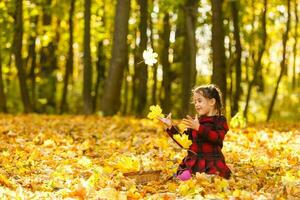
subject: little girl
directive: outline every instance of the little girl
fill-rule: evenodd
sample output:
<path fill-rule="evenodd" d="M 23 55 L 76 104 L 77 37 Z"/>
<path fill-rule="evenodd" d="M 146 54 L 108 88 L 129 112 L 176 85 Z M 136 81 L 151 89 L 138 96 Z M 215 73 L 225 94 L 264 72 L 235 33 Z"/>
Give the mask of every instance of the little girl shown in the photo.
<path fill-rule="evenodd" d="M 196 87 L 193 91 L 193 99 L 196 110 L 200 117 L 196 115 L 195 119 L 189 116 L 183 120 L 183 124 L 187 127 L 183 134 L 187 134 L 192 143 L 188 150 L 188 154 L 182 161 L 177 170 L 177 178 L 183 180 L 187 180 L 193 176 L 191 175 L 197 172 L 204 172 L 208 174 L 216 174 L 229 180 L 231 174 L 230 170 L 226 164 L 225 159 L 221 151 L 223 144 L 224 137 L 228 130 L 226 119 L 222 114 L 222 96 L 220 90 L 213 84 Z M 173 137 L 174 134 L 178 134 L 179 132 L 178 128 L 172 124 L 171 113 L 165 118 L 159 118 L 159 120 L 165 124 L 167 132 L 176 143 L 181 146 Z"/>

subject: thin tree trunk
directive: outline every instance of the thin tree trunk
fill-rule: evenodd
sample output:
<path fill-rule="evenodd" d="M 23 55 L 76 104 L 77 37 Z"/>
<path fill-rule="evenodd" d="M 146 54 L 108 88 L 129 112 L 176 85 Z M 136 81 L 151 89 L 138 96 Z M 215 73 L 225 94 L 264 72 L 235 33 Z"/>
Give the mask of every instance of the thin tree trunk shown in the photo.
<path fill-rule="evenodd" d="M 59 37 L 58 28 L 56 31 L 56 35 L 55 39 L 51 39 L 47 46 L 42 46 L 40 54 L 40 76 L 42 81 L 38 88 L 38 98 L 46 100 L 46 103 L 39 106 L 37 109 L 40 112 L 54 112 L 56 108 L 56 78 L 55 71 L 57 68 L 57 57 L 55 53 Z M 42 19 L 43 23 L 43 27 L 45 27 L 43 34 L 47 34 L 48 31 L 46 27 L 51 27 L 52 23 L 52 18 L 50 9 L 52 0 L 43 1 L 43 15 Z M 59 19 L 57 22 L 57 27 L 59 24 Z"/>
<path fill-rule="evenodd" d="M 74 55 L 73 50 L 73 18 L 75 6 L 75 0 L 71 0 L 70 4 L 69 15 L 69 47 L 68 54 L 65 71 L 64 84 L 63 91 L 60 108 L 60 113 L 64 113 L 67 109 L 68 111 L 67 95 L 68 91 L 69 79 L 72 74 L 73 70 L 73 59 Z"/>
<path fill-rule="evenodd" d="M 158 67 L 156 62 L 153 66 L 153 83 L 151 96 L 152 100 L 151 99 L 152 105 L 156 105 L 157 103 L 157 69 Z M 149 17 L 150 25 L 150 40 L 151 46 L 154 52 L 155 47 L 154 49 L 153 27 L 153 24 L 151 16 Z"/>
<path fill-rule="evenodd" d="M 32 18 L 32 22 L 34 25 L 35 30 L 33 35 L 30 36 L 29 43 L 29 51 L 26 63 L 27 68 L 30 68 L 29 76 L 31 81 L 31 96 L 32 108 L 34 112 L 37 109 L 35 108 L 36 102 L 36 76 L 35 72 L 36 68 L 36 39 L 37 31 L 38 15 L 37 15 L 33 17 Z"/>
<path fill-rule="evenodd" d="M 187 0 L 185 5 L 183 9 L 184 9 L 184 24 L 185 34 L 184 45 L 182 54 L 186 56 L 183 57 L 182 74 L 182 87 L 181 89 L 182 93 L 182 97 L 181 107 L 186 109 L 182 109 L 181 116 L 185 116 L 190 110 L 190 96 L 192 87 L 195 83 L 196 75 L 196 39 L 195 35 L 196 27 L 197 14 L 198 2 L 197 0 Z"/>
<path fill-rule="evenodd" d="M 161 60 L 163 72 L 163 78 L 162 82 L 164 93 L 164 97 L 162 101 L 162 107 L 165 113 L 169 113 L 171 110 L 171 104 L 172 106 L 171 99 L 171 74 L 170 63 L 168 57 L 169 57 L 170 39 L 171 28 L 170 23 L 170 17 L 169 13 L 165 13 L 164 15 L 163 22 L 163 31 L 161 43 L 162 45 Z"/>
<path fill-rule="evenodd" d="M 127 114 L 128 106 L 128 84 L 127 77 L 129 74 L 129 67 L 128 63 L 129 57 L 128 52 L 129 52 L 127 47 L 126 57 L 125 72 L 123 77 L 124 83 L 124 90 L 122 106 L 122 114 L 125 115 Z"/>
<path fill-rule="evenodd" d="M 1 40 L 2 36 L 1 33 L 2 33 L 0 30 L 0 112 L 2 112 L 7 113 L 8 109 L 7 111 L 6 97 L 4 89 L 3 75 L 2 68 L 2 51 Z"/>
<path fill-rule="evenodd" d="M 103 41 L 99 41 L 97 47 L 97 57 L 98 59 L 96 64 L 97 70 L 97 77 L 95 87 L 95 95 L 93 99 L 93 112 L 95 112 L 97 108 L 97 102 L 100 97 L 101 100 L 103 93 L 103 89 L 105 77 L 105 56 L 103 48 Z"/>
<path fill-rule="evenodd" d="M 147 101 L 147 86 L 148 74 L 147 65 L 143 62 L 141 62 L 137 67 L 138 89 L 137 87 L 138 97 L 137 107 L 136 111 L 138 115 L 141 115 L 145 109 L 145 108 Z M 147 46 L 147 34 L 148 4 L 148 0 L 139 0 L 140 12 L 140 22 L 139 26 L 140 38 L 140 43 L 138 49 L 138 56 L 139 60 L 143 61 L 143 51 L 146 50 Z"/>
<path fill-rule="evenodd" d="M 83 77 L 84 81 L 83 90 L 84 112 L 86 114 L 91 114 L 93 109 L 92 108 L 92 93 L 91 95 L 92 89 L 92 66 L 91 62 L 90 43 L 90 28 L 91 8 L 91 0 L 85 0 L 85 5 L 84 3 L 85 8 L 84 15 L 85 20 L 84 21 L 85 25 L 84 26 L 84 72 Z"/>
<path fill-rule="evenodd" d="M 102 98 L 104 89 L 105 74 L 106 68 L 106 59 L 104 51 L 104 45 L 103 40 L 102 40 L 98 42 L 97 47 L 97 63 L 96 61 L 97 77 L 95 87 L 95 95 L 93 99 L 93 112 L 94 112 L 98 109 L 102 110 L 101 107 L 101 102 L 99 108 L 97 108 L 97 104 L 99 103 Z M 102 20 L 103 27 L 107 26 L 106 25 L 106 17 L 105 12 L 104 12 L 101 18 Z M 105 2 L 104 0 L 102 9 L 105 10 Z"/>
<path fill-rule="evenodd" d="M 43 112 L 52 113 L 56 112 L 56 86 L 57 80 L 55 72 L 58 68 L 57 63 L 57 57 L 56 52 L 59 40 L 59 34 L 60 18 L 56 22 L 56 26 L 55 37 L 50 39 L 50 41 L 46 46 L 42 46 L 40 54 L 40 59 L 39 64 L 40 74 L 41 81 L 38 87 L 37 98 L 47 100 L 43 103 L 36 105 L 37 112 Z M 52 0 L 43 1 L 43 15 L 42 19 L 43 29 L 43 34 L 49 34 L 49 27 L 52 27 L 52 23 L 51 8 Z"/>
<path fill-rule="evenodd" d="M 281 68 L 279 77 L 278 77 L 276 85 L 272 98 L 269 108 L 267 117 L 267 121 L 269 121 L 272 115 L 273 108 L 274 106 L 278 91 L 279 85 L 284 74 L 286 70 L 284 69 L 287 67 L 286 64 L 287 61 L 286 56 L 287 46 L 288 36 L 290 28 L 290 24 L 291 12 L 290 13 L 291 7 L 291 0 L 287 0 L 288 13 L 288 17 L 286 27 L 285 33 L 283 35 L 283 41 L 282 39 L 283 44 L 283 48 L 282 59 L 280 65 Z"/>
<path fill-rule="evenodd" d="M 240 39 L 239 21 L 239 17 L 237 1 L 231 1 L 231 10 L 233 19 L 234 33 L 235 42 L 236 56 L 236 60 L 235 58 L 236 64 L 235 62 L 236 68 L 235 72 L 236 70 L 235 76 L 236 74 L 235 83 L 235 93 L 234 98 L 233 109 L 231 113 L 231 116 L 233 116 L 238 112 L 239 108 L 239 102 L 241 94 L 241 77 L 242 73 L 241 66 L 241 59 L 242 49 Z"/>
<path fill-rule="evenodd" d="M 120 107 L 120 96 L 122 85 L 124 67 L 126 64 L 126 55 L 128 27 L 129 14 L 130 8 L 130 0 L 117 0 L 116 12 L 115 21 L 114 38 L 112 50 L 112 56 L 111 63 L 108 76 L 106 80 L 105 85 L 104 95 L 102 101 L 102 107 L 104 115 L 111 115 L 116 114 Z"/>
<path fill-rule="evenodd" d="M 131 95 L 132 93 L 131 100 L 131 104 L 130 106 L 131 114 L 134 114 L 136 110 L 136 99 L 137 101 L 136 92 L 137 72 L 137 65 L 139 61 L 138 62 L 137 49 L 137 31 L 135 28 L 134 33 L 135 34 L 134 37 L 135 39 L 133 51 L 134 61 L 134 68 L 132 76 L 132 85 L 131 91 L 132 89 Z"/>
<path fill-rule="evenodd" d="M 257 77 L 259 70 L 260 67 L 261 69 L 262 62 L 261 64 L 262 57 L 265 51 L 266 44 L 267 38 L 266 22 L 267 6 L 267 0 L 264 0 L 264 10 L 262 14 L 262 42 L 259 48 L 258 57 L 256 61 L 255 62 L 255 58 L 254 53 L 252 54 L 254 62 L 254 71 L 253 78 L 249 84 L 248 87 L 248 91 L 246 99 L 246 103 L 244 111 L 244 117 L 247 118 L 248 109 L 251 97 L 252 88 L 256 82 Z"/>
<path fill-rule="evenodd" d="M 212 0 L 212 48 L 213 54 L 212 52 L 213 62 L 213 68 L 212 83 L 216 84 L 220 89 L 223 95 L 224 106 L 226 109 L 226 90 L 227 86 L 226 77 L 226 65 L 225 56 L 224 37 L 223 16 L 222 6 L 223 4 L 223 0 Z"/>
<path fill-rule="evenodd" d="M 229 86 L 228 93 L 230 105 L 230 111 L 232 117 L 232 115 L 234 98 L 233 95 L 233 86 L 234 88 L 233 81 L 234 83 L 233 73 L 234 69 L 233 69 L 236 58 L 233 52 L 232 47 L 233 44 L 232 39 L 233 38 L 229 37 L 229 45 L 228 49 L 229 53 L 229 57 L 227 61 L 227 66 L 230 66 L 227 68 L 227 72 L 229 76 Z M 229 22 L 225 30 L 230 30 L 230 24 Z"/>
<path fill-rule="evenodd" d="M 184 18 L 183 9 L 178 9 L 177 14 L 175 36 L 174 50 L 173 53 L 173 61 L 170 68 L 174 68 L 174 79 L 180 79 L 181 82 L 180 72 L 183 68 L 183 56 L 187 54 L 186 52 L 182 53 L 183 51 L 185 32 L 184 23 Z M 178 117 L 184 117 L 185 115 L 184 111 L 183 111 L 185 107 L 181 109 L 177 112 Z M 173 97 L 176 99 L 181 99 L 183 94 L 181 89 L 179 93 L 175 93 L 176 96 Z M 163 89 L 161 87 L 159 96 L 161 100 L 162 99 Z M 181 105 L 182 103 L 182 99 L 180 103 Z"/>
<path fill-rule="evenodd" d="M 14 52 L 16 64 L 18 72 L 19 83 L 21 94 L 24 110 L 25 114 L 32 111 L 32 109 L 29 96 L 28 91 L 26 80 L 26 76 L 25 71 L 23 67 L 22 56 L 22 49 L 23 29 L 23 10 L 22 12 L 23 6 L 23 1 L 21 0 L 16 0 L 15 22 L 14 43 Z"/>
<path fill-rule="evenodd" d="M 292 85 L 292 89 L 295 90 L 296 86 L 296 70 L 297 58 L 297 54 L 298 50 L 297 52 L 298 38 L 298 26 L 299 22 L 298 11 L 297 6 L 298 8 L 297 0 L 295 0 L 294 2 L 295 22 L 295 35 L 294 37 L 295 41 L 293 49 L 293 57 L 294 55 L 293 64 L 293 72 Z"/>

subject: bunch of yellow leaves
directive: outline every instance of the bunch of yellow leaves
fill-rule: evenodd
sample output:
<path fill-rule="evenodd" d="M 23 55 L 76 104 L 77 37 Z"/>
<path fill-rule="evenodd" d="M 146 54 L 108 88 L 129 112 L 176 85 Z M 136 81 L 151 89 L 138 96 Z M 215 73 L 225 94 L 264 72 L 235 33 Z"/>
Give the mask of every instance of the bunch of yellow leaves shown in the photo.
<path fill-rule="evenodd" d="M 159 105 L 155 105 L 150 106 L 150 111 L 148 115 L 146 116 L 150 119 L 155 120 L 155 119 L 160 117 L 164 117 L 164 114 L 162 114 L 162 110 Z"/>
<path fill-rule="evenodd" d="M 140 170 L 140 163 L 138 159 L 134 157 L 130 156 L 120 156 L 117 160 L 115 164 L 115 167 L 120 170 L 120 171 L 124 173 L 129 172 L 135 172 Z"/>
<path fill-rule="evenodd" d="M 181 134 L 175 134 L 173 137 L 175 140 L 185 148 L 189 148 L 189 147 L 192 143 L 192 141 L 188 139 L 188 135 L 184 134 L 180 135 Z"/>

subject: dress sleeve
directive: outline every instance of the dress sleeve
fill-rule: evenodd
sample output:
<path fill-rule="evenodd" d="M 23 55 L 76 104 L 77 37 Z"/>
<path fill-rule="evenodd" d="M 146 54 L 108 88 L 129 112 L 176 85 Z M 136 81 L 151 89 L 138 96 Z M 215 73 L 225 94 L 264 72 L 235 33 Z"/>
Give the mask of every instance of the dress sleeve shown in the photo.
<path fill-rule="evenodd" d="M 203 141 L 218 145 L 223 146 L 223 142 L 225 135 L 226 134 L 228 130 L 227 123 L 225 123 L 221 126 L 217 126 L 220 128 L 217 128 L 217 129 L 210 126 L 202 125 L 201 124 L 198 130 L 199 138 Z"/>

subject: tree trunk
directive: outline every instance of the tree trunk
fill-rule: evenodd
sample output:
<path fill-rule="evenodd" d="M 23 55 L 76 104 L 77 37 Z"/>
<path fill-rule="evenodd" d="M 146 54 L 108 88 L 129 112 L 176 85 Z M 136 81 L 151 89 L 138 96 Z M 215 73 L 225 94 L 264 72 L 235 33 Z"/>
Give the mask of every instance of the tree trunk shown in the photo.
<path fill-rule="evenodd" d="M 39 109 L 38 107 L 39 112 L 54 112 L 56 108 L 56 76 L 55 71 L 57 68 L 57 57 L 55 54 L 59 37 L 58 30 L 56 30 L 56 34 L 55 38 L 51 39 L 47 46 L 43 46 L 41 49 L 40 58 L 41 71 L 40 76 L 43 82 L 39 85 L 38 94 L 38 98 L 47 100 L 44 104 L 43 102 Z M 44 34 L 47 34 L 47 28 L 51 27 L 52 23 L 52 17 L 49 10 L 51 7 L 51 0 L 46 0 L 43 9 L 43 20 Z"/>
<path fill-rule="evenodd" d="M 236 56 L 236 60 L 235 58 L 236 64 L 235 62 L 236 68 L 236 73 L 235 93 L 234 98 L 233 109 L 231 113 L 231 116 L 233 116 L 238 112 L 239 108 L 239 102 L 241 94 L 241 77 L 242 73 L 241 66 L 241 59 L 242 49 L 240 39 L 239 21 L 239 17 L 237 1 L 231 1 L 231 10 L 233 19 L 234 33 L 235 42 Z"/>
<path fill-rule="evenodd" d="M 187 0 L 185 5 L 183 9 L 184 9 L 184 26 L 185 32 L 184 30 L 185 36 L 183 50 L 182 54 L 186 56 L 183 57 L 182 74 L 182 84 L 181 89 L 182 93 L 181 98 L 182 98 L 181 107 L 186 109 L 181 110 L 181 116 L 185 116 L 190 110 L 190 96 L 192 87 L 195 83 L 196 75 L 196 39 L 195 35 L 197 16 L 198 0 Z"/>
<path fill-rule="evenodd" d="M 134 61 L 134 68 L 132 76 L 132 80 L 131 89 L 132 90 L 131 94 L 132 94 L 131 98 L 130 113 L 133 114 L 135 113 L 136 107 L 136 99 L 137 101 L 136 92 L 136 86 L 137 66 L 138 62 L 137 49 L 137 31 L 135 28 L 134 33 L 134 39 L 135 37 L 134 47 L 132 51 L 133 51 Z"/>
<path fill-rule="evenodd" d="M 84 82 L 83 89 L 84 112 L 86 114 L 91 114 L 92 112 L 92 93 L 91 95 L 92 89 L 92 66 L 91 62 L 90 41 L 90 28 L 91 8 L 91 0 L 85 0 L 85 4 L 84 5 L 85 9 L 84 14 L 84 24 L 85 22 L 84 29 L 84 71 L 83 78 Z"/>
<path fill-rule="evenodd" d="M 73 18 L 75 6 L 75 0 L 71 0 L 70 4 L 69 15 L 69 45 L 68 54 L 65 71 L 64 84 L 63 91 L 60 108 L 60 113 L 64 113 L 67 109 L 68 111 L 67 97 L 69 81 L 70 76 L 72 75 L 73 69 L 73 59 L 74 55 L 73 50 Z"/>
<path fill-rule="evenodd" d="M 295 0 L 294 2 L 295 22 L 295 32 L 294 41 L 295 39 L 293 50 L 293 72 L 292 85 L 292 89 L 295 90 L 296 86 L 296 74 L 297 58 L 297 54 L 298 50 L 297 52 L 298 38 L 298 28 L 299 20 L 297 6 L 298 8 L 297 0 Z"/>
<path fill-rule="evenodd" d="M 177 14 L 176 24 L 175 37 L 174 47 L 173 56 L 173 61 L 170 67 L 172 68 L 171 82 L 174 81 L 172 80 L 177 81 L 176 79 L 181 79 L 178 81 L 180 85 L 181 84 L 179 87 L 183 86 L 182 85 L 182 77 L 180 75 L 183 68 L 183 58 L 186 53 L 182 54 L 183 50 L 185 34 L 184 22 L 184 18 L 183 9 L 179 8 L 176 14 Z M 180 100 L 180 106 L 182 103 L 182 92 L 181 90 L 179 93 L 174 93 L 174 96 L 172 93 L 172 98 Z M 172 113 L 178 115 L 178 117 L 182 117 L 185 116 L 184 107 L 177 112 L 179 113 Z M 159 96 L 162 100 L 163 88 L 161 88 Z"/>
<path fill-rule="evenodd" d="M 283 48 L 282 59 L 280 65 L 281 68 L 279 77 L 278 77 L 276 85 L 269 108 L 267 117 L 267 121 L 269 121 L 271 117 L 273 109 L 277 95 L 278 91 L 279 85 L 284 74 L 286 70 L 284 69 L 287 67 L 286 64 L 287 61 L 286 56 L 287 46 L 288 36 L 290 28 L 290 22 L 291 14 L 290 10 L 291 10 L 290 0 L 287 0 L 288 13 L 288 17 L 286 27 L 285 33 L 284 31 L 282 42 L 283 42 Z"/>
<path fill-rule="evenodd" d="M 122 114 L 125 115 L 127 114 L 128 108 L 128 84 L 127 77 L 129 74 L 129 70 L 128 61 L 129 59 L 128 48 L 125 50 L 127 50 L 126 55 L 126 60 L 125 64 L 126 63 L 124 67 L 125 67 L 125 71 L 123 79 L 124 81 L 124 87 L 122 107 Z"/>
<path fill-rule="evenodd" d="M 93 112 L 95 112 L 97 108 L 97 101 L 102 98 L 103 93 L 103 89 L 105 77 L 105 56 L 103 48 L 103 41 L 99 41 L 97 47 L 97 59 L 98 59 L 96 64 L 97 70 L 97 76 L 95 88 L 95 95 L 93 99 Z"/>
<path fill-rule="evenodd" d="M 227 60 L 227 64 L 228 68 L 227 69 L 227 73 L 229 76 L 229 83 L 226 83 L 230 85 L 229 86 L 227 94 L 228 98 L 229 97 L 228 99 L 230 103 L 230 111 L 232 117 L 233 110 L 234 98 L 233 93 L 233 89 L 234 85 L 233 84 L 234 80 L 233 76 L 234 66 L 234 62 L 236 62 L 236 58 L 234 53 L 233 52 L 232 48 L 233 44 L 233 39 L 229 36 L 228 36 L 229 40 L 228 48 L 229 54 L 229 56 Z M 226 27 L 225 25 L 225 30 L 226 30 L 230 31 L 230 27 L 231 25 L 229 22 Z M 229 33 L 227 34 L 229 35 Z"/>
<path fill-rule="evenodd" d="M 22 12 L 23 6 L 23 1 L 21 0 L 16 0 L 15 21 L 14 43 L 14 52 L 16 64 L 18 72 L 19 83 L 24 110 L 25 114 L 32 111 L 26 80 L 26 76 L 25 71 L 23 67 L 22 56 L 22 49 L 23 29 L 23 10 Z"/>
<path fill-rule="evenodd" d="M 104 85 L 105 78 L 106 64 L 106 59 L 104 51 L 104 45 L 103 40 L 99 41 L 98 40 L 97 49 L 97 63 L 96 61 L 97 77 L 95 87 L 95 95 L 93 99 L 93 112 L 94 112 L 98 109 L 102 110 L 101 108 L 97 108 L 98 104 L 102 98 L 103 97 Z M 105 12 L 104 12 L 101 18 L 102 20 L 101 19 L 104 28 L 106 25 L 106 20 Z M 105 10 L 105 2 L 104 0 L 102 9 Z M 102 105 L 98 106 L 101 107 L 101 106 Z"/>
<path fill-rule="evenodd" d="M 147 65 L 143 62 L 142 62 L 138 64 L 137 69 L 137 83 L 138 89 L 137 87 L 138 98 L 136 111 L 138 115 L 141 115 L 145 109 L 145 108 L 147 101 L 147 86 L 148 74 Z M 140 14 L 140 22 L 139 27 L 140 37 L 140 41 L 138 49 L 138 57 L 141 62 L 143 59 L 143 51 L 146 50 L 147 46 L 147 29 L 148 9 L 148 0 L 139 0 Z"/>
<path fill-rule="evenodd" d="M 0 112 L 2 112 L 7 113 L 8 109 L 7 111 L 6 97 L 4 89 L 3 75 L 2 70 L 2 48 L 1 43 L 2 33 L 0 30 Z"/>
<path fill-rule="evenodd" d="M 163 78 L 162 83 L 164 94 L 164 96 L 162 102 L 162 107 L 165 113 L 169 113 L 171 110 L 171 104 L 172 106 L 171 99 L 171 74 L 170 63 L 168 57 L 169 57 L 170 39 L 171 28 L 170 23 L 170 17 L 169 13 L 165 13 L 164 15 L 163 22 L 163 30 L 161 42 L 162 49 L 161 56 L 161 60 L 163 72 Z"/>
<path fill-rule="evenodd" d="M 216 84 L 220 89 L 223 95 L 224 107 L 225 109 L 226 107 L 226 85 L 227 87 L 226 78 L 226 69 L 224 39 L 223 15 L 222 7 L 223 1 L 224 0 L 212 0 L 212 50 L 213 68 L 212 83 Z"/>
<path fill-rule="evenodd" d="M 36 76 L 35 72 L 36 68 L 36 39 L 37 31 L 38 15 L 32 17 L 32 22 L 34 25 L 34 33 L 30 36 L 29 43 L 29 51 L 26 63 L 27 68 L 30 68 L 29 76 L 31 81 L 31 96 L 32 108 L 34 112 L 37 109 L 35 108 L 36 104 Z"/>
<path fill-rule="evenodd" d="M 117 0 L 116 12 L 115 21 L 114 38 L 112 50 L 112 54 L 111 63 L 108 76 L 106 80 L 105 85 L 104 95 L 102 101 L 102 108 L 105 115 L 111 115 L 116 114 L 120 107 L 120 96 L 122 85 L 124 67 L 126 64 L 126 55 L 128 27 L 129 14 L 130 8 L 130 0 Z"/>
<path fill-rule="evenodd" d="M 266 22 L 267 8 L 267 0 L 264 0 L 264 9 L 262 15 L 262 42 L 259 48 L 258 57 L 256 61 L 255 58 L 254 53 L 251 55 L 253 55 L 254 65 L 254 71 L 253 78 L 249 84 L 248 87 L 248 91 L 246 99 L 246 103 L 244 111 L 244 117 L 247 118 L 248 109 L 251 97 L 252 88 L 256 82 L 257 76 L 262 64 L 261 62 L 263 54 L 264 54 L 267 38 Z"/>
<path fill-rule="evenodd" d="M 151 99 L 152 105 L 156 105 L 157 103 L 157 70 L 158 66 L 156 62 L 153 66 L 153 83 L 151 96 L 152 100 Z M 154 44 L 153 29 L 153 25 L 152 18 L 150 15 L 149 19 L 150 23 L 150 38 L 151 46 L 153 50 L 154 51 L 155 51 Z"/>

